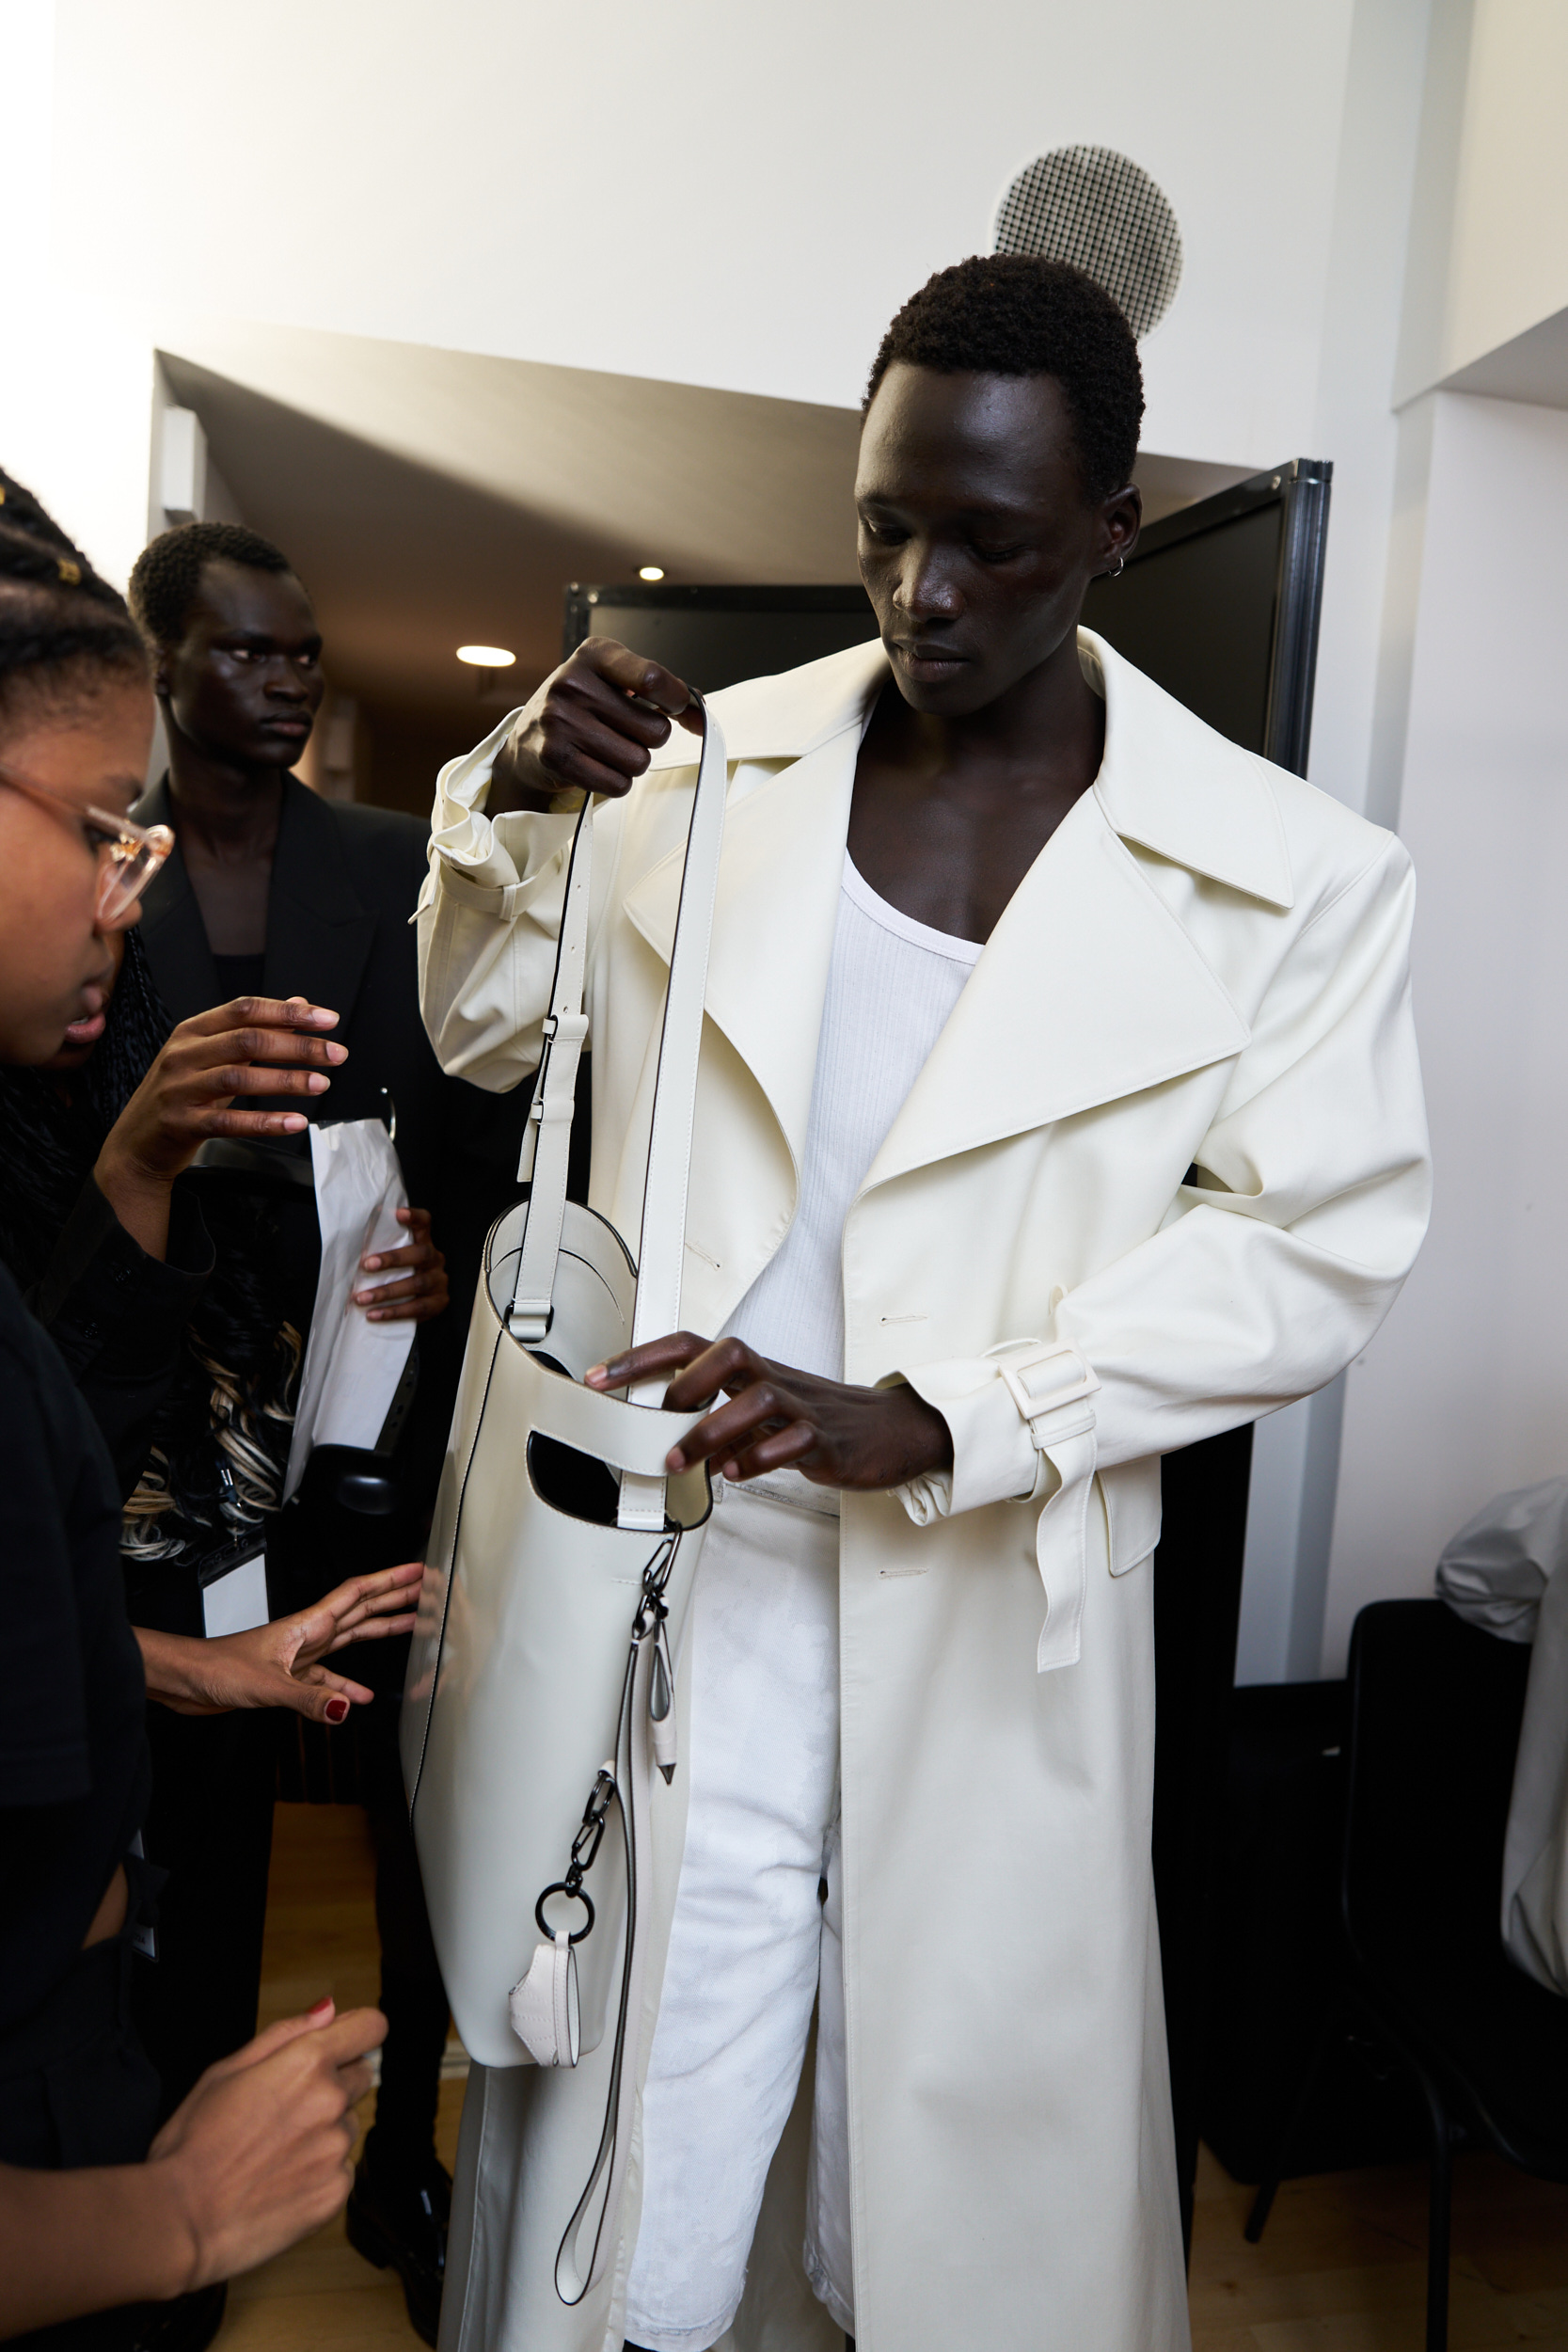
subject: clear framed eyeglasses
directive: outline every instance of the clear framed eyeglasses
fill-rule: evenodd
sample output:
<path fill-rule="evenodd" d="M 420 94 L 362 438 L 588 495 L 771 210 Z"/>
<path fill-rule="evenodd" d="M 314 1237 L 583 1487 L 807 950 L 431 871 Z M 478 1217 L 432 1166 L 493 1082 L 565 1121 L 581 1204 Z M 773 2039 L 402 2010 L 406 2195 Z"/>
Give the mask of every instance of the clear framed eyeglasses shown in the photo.
<path fill-rule="evenodd" d="M 167 858 L 174 845 L 174 834 L 168 826 L 143 827 L 127 818 L 89 806 L 85 808 L 59 791 L 0 766 L 0 783 L 66 817 L 79 830 L 99 860 L 98 893 L 95 913 L 99 925 L 111 926 L 126 914 Z"/>

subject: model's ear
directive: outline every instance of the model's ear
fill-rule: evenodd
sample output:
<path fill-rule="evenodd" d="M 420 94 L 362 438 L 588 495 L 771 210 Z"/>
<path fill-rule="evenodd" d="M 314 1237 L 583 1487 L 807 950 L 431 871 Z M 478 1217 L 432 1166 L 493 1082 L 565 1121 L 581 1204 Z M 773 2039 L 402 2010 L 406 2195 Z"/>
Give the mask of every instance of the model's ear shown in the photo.
<path fill-rule="evenodd" d="M 1101 502 L 1100 516 L 1104 569 L 1117 575 L 1136 547 L 1141 529 L 1142 514 L 1141 492 L 1134 485 L 1128 485 Z"/>

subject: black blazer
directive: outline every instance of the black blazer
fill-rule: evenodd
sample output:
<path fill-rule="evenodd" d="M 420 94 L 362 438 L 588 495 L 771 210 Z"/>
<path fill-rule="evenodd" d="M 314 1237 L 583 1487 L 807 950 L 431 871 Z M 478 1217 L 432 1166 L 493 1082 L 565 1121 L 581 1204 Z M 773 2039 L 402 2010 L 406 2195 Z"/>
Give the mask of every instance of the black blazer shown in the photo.
<path fill-rule="evenodd" d="M 515 1175 L 531 1086 L 498 1097 L 442 1073 L 418 1010 L 417 939 L 410 921 L 425 871 L 428 827 L 411 816 L 359 804 L 328 803 L 287 776 L 269 894 L 263 985 L 270 995 L 302 994 L 341 1015 L 333 1037 L 350 1051 L 318 1108 L 290 1097 L 291 1106 L 334 1121 L 383 1115 L 388 1091 L 397 1115 L 396 1143 L 411 1201 L 431 1211 L 435 1239 L 447 1255 L 452 1304 L 438 1321 L 420 1327 L 421 1369 L 413 1432 L 422 1485 L 432 1489 L 445 1442 L 485 1232 L 516 1193 Z M 142 938 L 160 994 L 176 1022 L 223 1000 L 199 910 L 178 845 L 145 892 Z M 141 824 L 171 822 L 166 776 L 135 807 Z"/>

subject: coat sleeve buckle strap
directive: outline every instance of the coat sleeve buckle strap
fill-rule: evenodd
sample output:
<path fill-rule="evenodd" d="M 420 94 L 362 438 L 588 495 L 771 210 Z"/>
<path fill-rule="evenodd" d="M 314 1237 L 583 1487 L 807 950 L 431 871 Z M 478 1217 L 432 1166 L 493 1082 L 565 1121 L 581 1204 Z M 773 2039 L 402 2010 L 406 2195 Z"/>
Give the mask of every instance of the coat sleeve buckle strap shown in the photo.
<path fill-rule="evenodd" d="M 1082 1357 L 1069 1344 L 1031 1344 L 1025 1352 L 1000 1359 L 998 1369 L 1037 1451 L 1045 1452 L 1053 1439 L 1069 1433 L 1060 1427 L 1047 1431 L 1046 1423 L 1065 1406 L 1085 1402 L 1099 1391 L 1101 1383 Z M 1085 1418 L 1092 1426 L 1092 1414 Z"/>

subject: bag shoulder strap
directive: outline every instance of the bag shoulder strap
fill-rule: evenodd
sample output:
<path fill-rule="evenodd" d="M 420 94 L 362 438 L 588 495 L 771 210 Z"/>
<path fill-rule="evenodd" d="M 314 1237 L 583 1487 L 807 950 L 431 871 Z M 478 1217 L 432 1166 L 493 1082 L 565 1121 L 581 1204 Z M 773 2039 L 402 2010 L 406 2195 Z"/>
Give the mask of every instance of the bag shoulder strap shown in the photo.
<path fill-rule="evenodd" d="M 723 733 L 710 707 L 694 697 L 704 718 L 703 748 L 691 809 L 661 1030 L 639 1246 L 633 1346 L 679 1327 L 692 1132 L 709 949 L 725 811 L 727 753 Z M 545 1044 L 531 1118 L 532 1189 L 508 1326 L 525 1345 L 542 1345 L 547 1331 L 563 1216 L 577 1072 L 587 1027 L 583 1012 L 592 859 L 591 803 L 586 803 L 574 838 Z M 665 1525 L 665 1480 L 625 1473 L 617 1523 L 660 1533 Z M 659 1377 L 631 1390 L 630 1402 L 657 1407 L 666 1383 Z"/>

